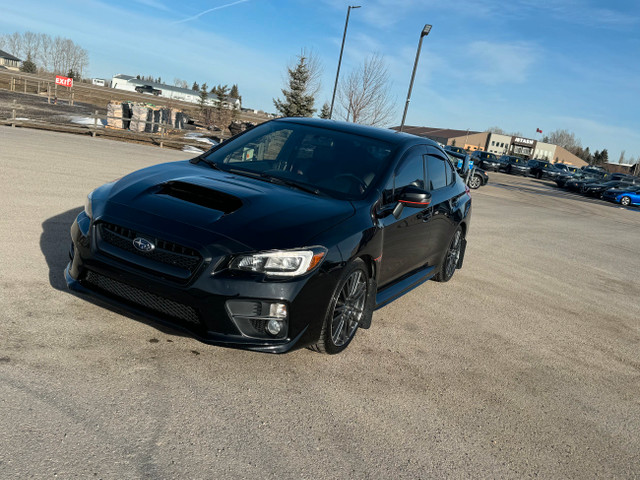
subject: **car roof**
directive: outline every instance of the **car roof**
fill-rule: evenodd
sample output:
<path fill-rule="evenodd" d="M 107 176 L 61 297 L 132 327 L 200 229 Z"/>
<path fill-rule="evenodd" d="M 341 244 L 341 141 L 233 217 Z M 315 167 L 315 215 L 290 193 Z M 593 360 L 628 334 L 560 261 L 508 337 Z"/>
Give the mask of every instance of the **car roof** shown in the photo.
<path fill-rule="evenodd" d="M 431 145 L 440 148 L 436 142 L 427 138 L 393 130 L 362 125 L 349 122 L 302 117 L 286 117 L 273 120 L 274 122 L 283 123 L 292 123 L 328 129 L 377 139 L 398 145 L 425 144 Z"/>

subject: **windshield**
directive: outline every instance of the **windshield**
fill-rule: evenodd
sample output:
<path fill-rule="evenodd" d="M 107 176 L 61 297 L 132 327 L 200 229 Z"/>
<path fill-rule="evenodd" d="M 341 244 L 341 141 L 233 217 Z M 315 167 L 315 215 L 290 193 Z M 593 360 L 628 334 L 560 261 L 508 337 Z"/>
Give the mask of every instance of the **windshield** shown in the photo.
<path fill-rule="evenodd" d="M 202 157 L 224 171 L 240 174 L 245 174 L 271 181 L 280 181 L 318 191 L 340 199 L 362 199 L 374 182 L 387 168 L 392 152 L 393 145 L 376 139 L 328 129 L 278 121 L 266 123 L 258 126 L 234 140 L 221 145 Z"/>

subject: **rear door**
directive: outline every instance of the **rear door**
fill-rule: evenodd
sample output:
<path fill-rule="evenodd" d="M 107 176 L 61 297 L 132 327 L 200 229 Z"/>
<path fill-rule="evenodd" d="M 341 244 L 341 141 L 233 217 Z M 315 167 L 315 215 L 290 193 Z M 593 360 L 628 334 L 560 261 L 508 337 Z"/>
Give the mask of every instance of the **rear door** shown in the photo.
<path fill-rule="evenodd" d="M 429 229 L 430 240 L 427 258 L 429 264 L 436 265 L 440 262 L 448 246 L 457 224 L 454 215 L 459 197 L 456 190 L 456 178 L 453 168 L 448 160 L 438 148 L 428 147 L 425 157 L 427 190 L 431 192 L 431 217 Z"/>

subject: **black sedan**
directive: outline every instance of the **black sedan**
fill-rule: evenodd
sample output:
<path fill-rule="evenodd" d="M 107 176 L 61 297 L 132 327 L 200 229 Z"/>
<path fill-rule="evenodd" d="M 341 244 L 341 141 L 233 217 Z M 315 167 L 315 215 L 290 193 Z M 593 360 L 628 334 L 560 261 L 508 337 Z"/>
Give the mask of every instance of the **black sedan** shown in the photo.
<path fill-rule="evenodd" d="M 533 159 L 528 161 L 528 166 L 530 169 L 530 174 L 535 177 L 539 179 L 544 178 L 548 178 L 553 180 L 557 177 L 563 173 L 561 169 L 556 168 L 554 164 L 544 160 Z"/>
<path fill-rule="evenodd" d="M 626 181 L 613 180 L 604 182 L 598 181 L 594 183 L 588 183 L 581 186 L 580 192 L 586 195 L 593 196 L 601 198 L 603 193 L 607 190 L 617 188 L 629 187 L 633 185 L 633 183 Z"/>
<path fill-rule="evenodd" d="M 478 150 L 479 151 L 475 151 L 471 154 L 471 158 L 473 159 L 476 166 L 486 170 L 492 170 L 497 172 L 504 162 L 500 161 L 496 155 L 492 153 Z"/>
<path fill-rule="evenodd" d="M 317 119 L 279 119 L 259 125 L 189 161 L 172 162 L 140 170 L 93 190 L 71 228 L 70 262 L 64 273 L 70 289 L 89 293 L 187 331 L 199 339 L 209 343 L 266 352 L 278 353 L 305 346 L 320 352 L 335 354 L 347 347 L 359 327 L 369 328 L 373 310 L 390 302 L 429 279 L 445 282 L 462 266 L 471 212 L 469 191 L 444 152 L 434 141 L 394 131 Z"/>
<path fill-rule="evenodd" d="M 590 176 L 579 176 L 581 177 L 576 176 L 576 177 L 567 181 L 564 186 L 567 190 L 575 191 L 579 192 L 582 191 L 585 186 L 589 184 L 601 183 L 603 179 Z"/>
<path fill-rule="evenodd" d="M 530 173 L 530 168 L 527 160 L 516 156 L 504 155 L 499 158 L 504 164 L 499 168 L 509 174 L 514 174 L 526 176 Z"/>

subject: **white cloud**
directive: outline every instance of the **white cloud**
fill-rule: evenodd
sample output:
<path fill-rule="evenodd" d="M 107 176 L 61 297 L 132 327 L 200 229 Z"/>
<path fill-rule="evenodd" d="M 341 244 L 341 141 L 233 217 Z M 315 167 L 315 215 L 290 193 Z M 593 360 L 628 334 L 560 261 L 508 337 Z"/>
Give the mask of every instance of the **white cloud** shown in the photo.
<path fill-rule="evenodd" d="M 468 46 L 465 59 L 466 73 L 471 79 L 489 85 L 496 85 L 504 83 L 524 83 L 527 79 L 528 74 L 538 57 L 537 48 L 534 44 L 526 42 L 516 42 L 506 43 L 483 41 L 475 41 Z"/>

